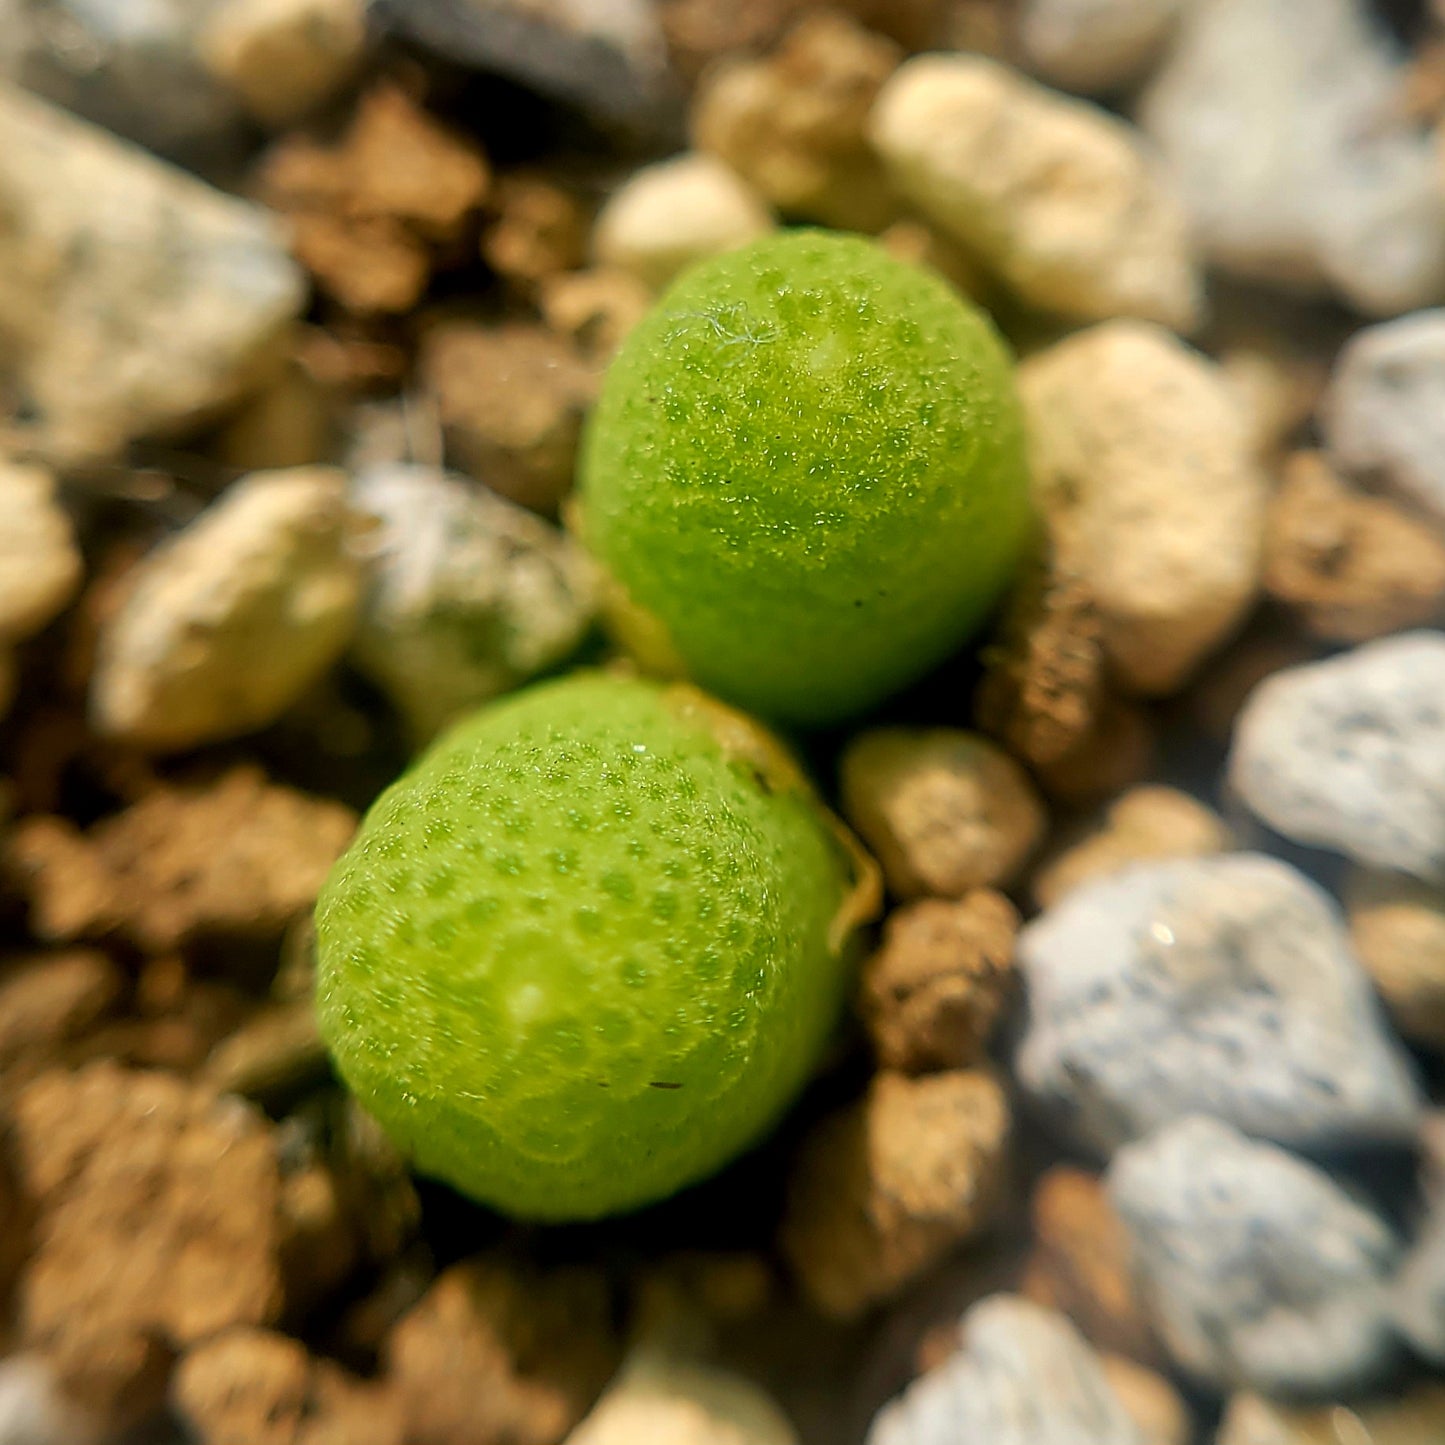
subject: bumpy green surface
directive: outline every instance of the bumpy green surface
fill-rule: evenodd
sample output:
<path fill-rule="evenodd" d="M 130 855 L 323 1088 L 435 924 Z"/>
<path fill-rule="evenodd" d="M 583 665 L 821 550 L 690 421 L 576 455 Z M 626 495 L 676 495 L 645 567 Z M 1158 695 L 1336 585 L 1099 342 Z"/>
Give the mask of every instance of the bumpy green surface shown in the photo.
<path fill-rule="evenodd" d="M 584 538 L 636 607 L 657 619 L 689 674 L 718 695 L 777 720 L 816 725 L 855 713 L 919 675 L 967 640 L 1009 576 L 1028 526 L 1026 470 L 1010 359 L 988 320 L 935 276 L 895 260 L 867 240 L 822 232 L 786 233 L 701 264 L 677 282 L 629 338 L 611 367 L 584 444 L 580 522 Z"/>
<path fill-rule="evenodd" d="M 693 690 L 582 672 L 487 707 L 449 733 L 377 801 L 325 886 L 317 908 L 320 1024 L 342 1076 L 422 1170 L 503 1211 L 538 1219 L 589 1218 L 654 1201 L 712 1173 L 766 1129 L 811 1070 L 846 989 L 847 963 L 828 935 L 852 881 L 846 852 L 812 796 L 725 752 Z"/>

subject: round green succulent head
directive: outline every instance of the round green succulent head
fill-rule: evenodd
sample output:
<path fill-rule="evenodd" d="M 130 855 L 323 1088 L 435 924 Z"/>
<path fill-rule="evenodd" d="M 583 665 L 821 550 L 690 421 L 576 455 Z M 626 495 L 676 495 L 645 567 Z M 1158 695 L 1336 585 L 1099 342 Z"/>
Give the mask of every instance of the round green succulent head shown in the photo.
<path fill-rule="evenodd" d="M 852 928 L 876 896 L 875 872 L 775 742 L 753 724 L 691 688 L 583 672 L 494 703 L 453 729 L 375 803 L 317 903 L 320 1026 L 343 1078 L 424 1171 L 507 1213 L 544 1220 L 589 1218 L 644 1205 L 709 1175 L 764 1132 L 810 1073 L 847 990 Z"/>
<path fill-rule="evenodd" d="M 941 661 L 976 629 L 1011 573 L 1029 528 L 1026 467 L 1010 356 L 987 318 L 936 276 L 897 260 L 866 239 L 815 231 L 784 233 L 697 265 L 676 283 L 630 336 L 612 364 L 584 441 L 576 526 L 611 578 L 615 626 L 646 663 L 677 669 L 728 700 L 776 720 L 810 725 L 839 720 L 874 703 Z"/>

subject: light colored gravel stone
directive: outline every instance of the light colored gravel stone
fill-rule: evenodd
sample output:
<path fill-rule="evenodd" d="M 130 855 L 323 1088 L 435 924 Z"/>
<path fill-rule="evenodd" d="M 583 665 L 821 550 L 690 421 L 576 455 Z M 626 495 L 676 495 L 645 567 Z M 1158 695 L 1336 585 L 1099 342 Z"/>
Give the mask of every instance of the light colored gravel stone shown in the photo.
<path fill-rule="evenodd" d="M 759 195 L 727 165 L 710 154 L 690 153 L 637 170 L 611 197 L 599 215 L 593 233 L 593 250 L 599 264 L 632 274 L 654 289 L 660 289 L 691 263 L 736 248 L 773 230 L 776 223 Z"/>
<path fill-rule="evenodd" d="M 1160 53 L 1178 17 L 1190 0 L 1026 0 L 1019 21 L 1020 42 L 1030 65 L 1046 79 L 1065 88 L 1091 94 L 1107 92 L 1137 79 Z"/>
<path fill-rule="evenodd" d="M 1142 865 L 1078 888 L 1020 932 L 1018 957 L 1028 988 L 1028 1024 L 1017 1061 L 1021 1082 L 1079 1142 L 1107 1156 L 1119 1145 L 1190 1113 L 1212 1113 L 1255 1135 L 1311 1147 L 1347 1139 L 1407 1140 L 1418 1124 L 1419 1098 L 1409 1064 L 1383 1022 L 1366 976 L 1351 953 L 1337 912 L 1327 894 L 1286 864 L 1255 853 Z"/>
<path fill-rule="evenodd" d="M 1445 178 L 1428 131 L 1409 119 L 1403 103 L 1403 61 L 1378 29 L 1367 0 L 1196 0 L 1185 9 L 1178 36 L 1140 104 L 1140 122 L 1161 149 L 1210 260 L 1240 276 L 1313 288 L 1328 287 L 1368 314 L 1392 315 L 1445 297 Z"/>
<path fill-rule="evenodd" d="M 1256 593 L 1262 557 L 1268 484 L 1253 455 L 1243 418 L 1217 366 L 1155 325 L 1119 320 L 1081 332 L 1033 356 L 1019 368 L 1019 383 L 1030 427 L 1035 496 L 1063 564 L 1081 580 L 1101 618 L 1104 646 L 1119 682 L 1142 694 L 1173 692 L 1242 619 Z"/>
<path fill-rule="evenodd" d="M 567 1438 L 565 1445 L 797 1445 L 798 1437 L 781 1409 L 760 1387 L 736 1374 L 714 1366 L 677 1358 L 653 1346 L 641 1346 L 633 1352 L 618 1377 L 590 1413 Z"/>
<path fill-rule="evenodd" d="M 850 744 L 841 763 L 844 812 L 880 862 L 890 891 L 903 898 L 929 895 L 961 897 L 972 888 L 1009 882 L 1043 835 L 1047 816 L 1027 775 L 1006 752 L 977 734 L 951 729 L 918 730 L 895 728 L 862 733 Z"/>
<path fill-rule="evenodd" d="M 276 366 L 304 298 L 304 284 L 272 217 L 18 90 L 0 86 L 0 210 L 9 219 L 0 232 L 0 326 L 6 334 L 6 361 L 31 417 L 18 439 L 28 449 L 61 463 L 110 455 L 138 437 L 180 429 L 212 415 L 257 387 Z"/>
<path fill-rule="evenodd" d="M 1445 882 L 1445 632 L 1420 630 L 1378 640 L 1327 660 L 1283 669 L 1269 677 L 1251 693 L 1237 721 L 1229 765 L 1229 782 L 1251 809 L 1272 828 L 1295 841 L 1341 852 L 1368 866 L 1405 872 L 1428 882 Z"/>
<path fill-rule="evenodd" d="M 1340 352 L 1321 410 L 1321 418 L 1332 455 L 1342 468 L 1378 479 L 1440 520 L 1445 518 L 1445 310 L 1427 310 L 1359 331 Z"/>
<path fill-rule="evenodd" d="M 974 54 L 922 55 L 905 63 L 884 86 L 872 113 L 871 136 L 901 194 L 978 256 L 1029 305 L 1083 322 L 1133 315 L 1187 331 L 1199 320 L 1202 282 L 1193 257 L 1185 211 L 1133 128 L 1092 105 L 1053 93 L 996 62 Z"/>
<path fill-rule="evenodd" d="M 365 0 L 223 0 L 209 15 L 197 41 L 199 54 L 209 71 L 236 95 L 249 114 L 264 125 L 280 129 L 301 120 L 341 89 L 358 72 L 365 54 L 367 35 Z"/>
<path fill-rule="evenodd" d="M 1064 1316 L 1014 1295 L 994 1295 L 973 1306 L 961 1321 L 958 1348 L 943 1364 L 923 1376 L 875 1417 L 866 1445 L 1144 1445 L 1143 1437 L 1111 1387 L 1098 1357 Z"/>
<path fill-rule="evenodd" d="M 353 636 L 359 593 L 358 565 L 348 549 L 345 476 L 333 468 L 311 468 L 253 474 L 237 483 L 186 529 L 138 564 L 120 607 L 101 627 L 90 701 L 92 722 L 101 731 L 160 753 L 249 732 L 273 721 L 334 663 Z"/>
<path fill-rule="evenodd" d="M 1033 892 L 1040 905 L 1047 908 L 1080 884 L 1118 873 L 1133 864 L 1173 858 L 1204 857 L 1228 851 L 1234 843 L 1230 831 L 1219 815 L 1188 794 L 1163 785 L 1140 785 L 1117 798 L 1097 823 L 1044 861 L 1034 873 Z"/>
<path fill-rule="evenodd" d="M 44 468 L 9 463 L 0 457 L 0 646 L 27 638 L 51 620 L 71 598 L 81 578 L 81 561 L 69 519 L 55 497 L 55 478 Z"/>
<path fill-rule="evenodd" d="M 419 743 L 459 715 L 567 659 L 592 625 L 595 583 L 589 562 L 567 536 L 532 513 L 465 479 L 422 466 L 391 466 L 371 470 L 357 477 L 351 493 L 354 508 L 380 524 L 363 539 L 367 566 L 360 621 L 353 650 L 359 665 L 389 693 Z"/>
<path fill-rule="evenodd" d="M 1218 1120 L 1193 1115 L 1119 1151 L 1109 1170 L 1110 1193 L 1130 1235 L 1144 1293 L 1166 1347 L 1184 1370 L 1215 1385 L 1250 1386 L 1274 1392 L 1350 1390 L 1382 1372 L 1394 1358 L 1395 1343 L 1389 1319 L 1387 1281 L 1398 1257 L 1399 1243 L 1386 1222 L 1318 1169 L 1273 1145 L 1253 1142 Z"/>

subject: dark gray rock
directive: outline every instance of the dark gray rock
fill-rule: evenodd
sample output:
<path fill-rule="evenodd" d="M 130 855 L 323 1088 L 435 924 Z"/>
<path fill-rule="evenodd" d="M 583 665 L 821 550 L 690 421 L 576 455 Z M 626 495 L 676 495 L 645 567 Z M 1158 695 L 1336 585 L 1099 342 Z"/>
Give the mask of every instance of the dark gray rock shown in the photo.
<path fill-rule="evenodd" d="M 640 140 L 680 141 L 684 132 L 681 96 L 668 64 L 664 35 L 649 0 L 372 0 L 372 16 L 381 31 L 410 39 L 448 61 L 485 74 L 500 76 L 554 103 L 580 113 L 600 129 Z"/>

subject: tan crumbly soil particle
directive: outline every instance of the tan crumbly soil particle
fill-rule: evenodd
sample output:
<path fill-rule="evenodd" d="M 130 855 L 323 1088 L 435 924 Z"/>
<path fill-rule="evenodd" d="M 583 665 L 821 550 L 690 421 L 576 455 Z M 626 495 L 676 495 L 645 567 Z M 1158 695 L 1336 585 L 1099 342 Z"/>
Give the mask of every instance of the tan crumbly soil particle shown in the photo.
<path fill-rule="evenodd" d="M 423 386 L 434 396 L 451 457 L 461 468 L 496 491 L 543 514 L 554 515 L 572 482 L 583 417 L 595 394 L 597 375 L 569 340 L 537 325 L 516 322 L 494 327 L 450 321 L 432 329 L 424 339 L 418 365 Z"/>
<path fill-rule="evenodd" d="M 573 194 L 543 173 L 522 171 L 499 177 L 492 199 L 496 214 L 486 227 L 481 240 L 481 256 L 496 273 L 524 294 L 532 294 L 548 278 L 578 269 L 585 263 L 591 218 L 587 207 Z"/>
<path fill-rule="evenodd" d="M 1085 743 L 1098 724 L 1105 695 L 1101 623 L 1090 593 L 1081 579 L 1053 561 L 1036 560 L 1024 571 L 1011 596 L 997 638 L 983 653 L 985 671 L 976 696 L 977 725 L 1035 768 L 1061 762 Z"/>
<path fill-rule="evenodd" d="M 1016 909 L 1000 892 L 977 888 L 958 901 L 922 900 L 900 907 L 888 916 L 881 946 L 863 967 L 857 1004 L 881 1066 L 909 1074 L 962 1067 L 979 1059 L 1013 984 L 1013 947 L 1019 921 Z"/>
<path fill-rule="evenodd" d="M 403 1403 L 408 1445 L 557 1445 L 586 1413 L 618 1364 L 619 1348 L 611 1327 L 606 1287 L 600 1276 L 579 1270 L 535 1275 L 505 1261 L 477 1258 L 449 1268 L 394 1328 L 386 1347 L 387 1373 Z"/>
<path fill-rule="evenodd" d="M 1108 695 L 1093 728 L 1074 749 L 1055 761 L 1035 767 L 1035 777 L 1046 795 L 1060 804 L 1077 807 L 1094 805 L 1140 782 L 1153 771 L 1157 749 L 1157 740 L 1151 716 L 1143 706 Z"/>
<path fill-rule="evenodd" d="M 50 954 L 35 954 L 0 962 L 0 1093 L 15 1087 L 17 1071 L 38 1069 L 60 1047 L 84 1033 L 109 1012 L 121 995 L 125 984 L 120 970 L 106 954 L 90 949 L 72 949 Z"/>
<path fill-rule="evenodd" d="M 1266 538 L 1264 583 L 1267 593 L 1296 611 L 1309 631 L 1325 640 L 1352 643 L 1430 622 L 1445 613 L 1445 537 L 1391 501 L 1359 492 L 1342 482 L 1319 453 L 1299 451 L 1286 460 L 1281 484 L 1271 501 Z"/>
<path fill-rule="evenodd" d="M 760 53 L 772 47 L 789 28 L 816 6 L 816 0 L 738 0 L 722 5 L 716 0 L 663 0 L 659 14 L 675 68 L 689 80 L 696 79 L 713 59 L 734 52 Z M 923 49 L 945 38 L 942 28 L 948 8 L 942 0 L 841 0 L 834 7 L 910 49 Z M 1000 9 L 1004 0 L 982 0 L 989 10 Z M 980 0 L 969 0 L 978 9 Z"/>
<path fill-rule="evenodd" d="M 1114 1352 L 1144 1363 L 1154 1363 L 1160 1354 L 1132 1282 L 1127 1236 L 1097 1177 L 1062 1164 L 1049 1169 L 1038 1182 L 1030 1205 L 1035 1244 L 1025 1271 L 1022 1292 L 1035 1301 L 1067 1314 L 1097 1348 Z"/>
<path fill-rule="evenodd" d="M 176 1366 L 169 1395 L 175 1413 L 190 1427 L 199 1445 L 400 1445 L 404 1438 L 401 1412 L 393 1391 L 355 1378 L 331 1363 L 313 1358 L 299 1341 L 267 1330 L 244 1328 L 227 1332 L 192 1349 Z"/>
<path fill-rule="evenodd" d="M 134 1072 L 99 1062 L 76 1073 L 47 1072 L 24 1088 L 8 1113 L 19 1189 L 35 1212 L 34 1249 L 19 1284 L 19 1328 L 23 1344 L 39 1349 L 55 1366 L 68 1392 L 111 1419 L 153 1406 L 169 1354 L 232 1325 L 268 1323 L 283 1301 L 278 1266 L 278 1170 L 269 1129 L 249 1107 L 159 1073 Z"/>
<path fill-rule="evenodd" d="M 900 208 L 865 132 L 868 116 L 879 88 L 903 58 L 900 48 L 835 11 L 822 11 L 806 16 L 787 36 L 772 56 L 762 61 L 736 57 L 711 69 L 700 84 L 691 119 L 695 145 L 720 157 L 761 192 L 782 214 L 845 229 L 878 232 Z"/>
<path fill-rule="evenodd" d="M 830 1317 L 850 1318 L 885 1299 L 988 1224 L 1004 1193 L 1010 1115 L 1002 1087 L 989 1071 L 976 1069 L 936 1073 L 914 1079 L 886 1070 L 876 1074 L 864 1099 L 824 1121 L 805 1144 L 794 1169 L 780 1235 L 781 1248 L 813 1304 Z"/>
<path fill-rule="evenodd" d="M 362 98 L 347 134 L 333 147 L 296 132 L 282 140 L 264 159 L 256 181 L 261 198 L 291 221 L 293 251 L 325 291 L 345 308 L 362 314 L 406 312 L 424 292 L 440 248 L 457 243 L 486 198 L 492 181 L 488 164 L 476 142 L 439 124 L 396 85 L 380 84 Z"/>
<path fill-rule="evenodd" d="M 212 782 L 163 787 L 83 835 L 64 819 L 46 816 L 24 819 L 15 827 L 3 852 L 5 872 L 31 905 L 31 927 L 40 937 L 65 940 L 119 931 L 147 951 L 159 953 L 208 933 L 271 939 L 314 903 L 319 887 L 355 830 L 356 816 L 344 805 L 269 783 L 259 768 L 242 764 Z"/>

